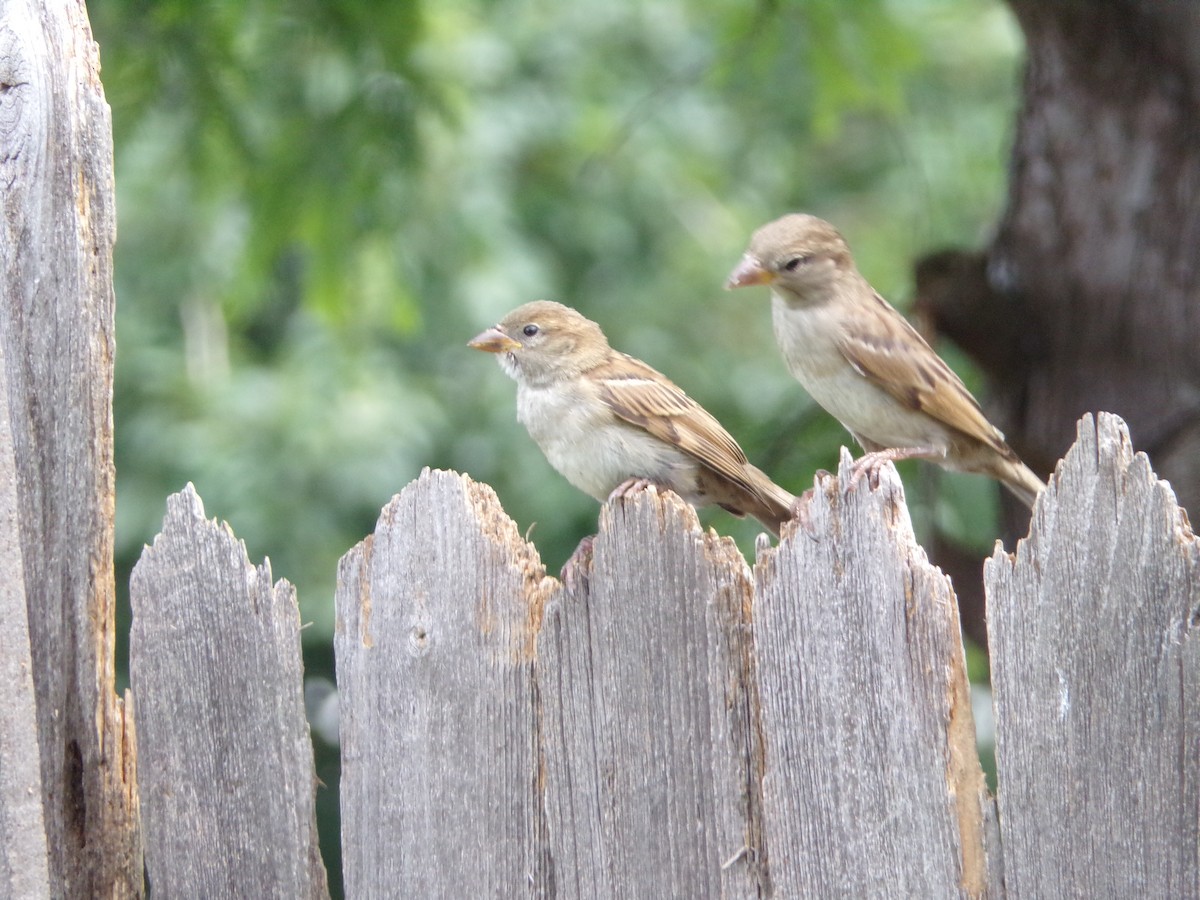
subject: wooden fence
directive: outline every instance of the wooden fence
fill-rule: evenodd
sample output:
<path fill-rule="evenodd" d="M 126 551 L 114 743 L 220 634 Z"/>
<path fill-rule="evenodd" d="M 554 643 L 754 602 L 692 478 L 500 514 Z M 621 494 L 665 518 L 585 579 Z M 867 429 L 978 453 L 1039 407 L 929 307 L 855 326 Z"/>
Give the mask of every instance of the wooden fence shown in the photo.
<path fill-rule="evenodd" d="M 644 494 L 603 510 L 591 561 L 564 584 L 549 576 L 489 488 L 450 472 L 426 472 L 385 507 L 374 534 L 344 556 L 339 571 L 336 648 L 341 717 L 344 880 L 349 897 L 1200 897 L 1200 644 L 1190 633 L 1200 613 L 1200 548 L 1170 490 L 1132 450 L 1120 419 L 1086 418 L 1014 556 L 998 547 L 987 568 L 999 783 L 998 810 L 980 772 L 954 594 L 915 542 L 898 478 L 885 468 L 879 488 L 843 493 L 832 475 L 819 479 L 806 524 L 788 527 L 778 548 L 762 545 L 752 571 L 729 539 L 701 531 L 692 510 L 672 495 Z M 162 533 L 140 561 L 133 578 L 132 686 L 139 728 L 139 780 L 147 872 L 165 896 L 324 896 L 324 876 L 314 849 L 312 752 L 303 715 L 298 618 L 292 589 L 251 565 L 229 529 L 208 520 L 191 488 L 170 499 Z"/>
<path fill-rule="evenodd" d="M 1029 536 L 1011 556 L 998 549 L 986 568 L 997 737 L 998 800 L 989 797 L 979 766 L 952 588 L 916 544 L 895 471 L 847 495 L 833 476 L 819 479 L 807 517 L 748 567 L 731 542 L 700 530 L 691 509 L 651 492 L 603 510 L 591 560 L 563 583 L 549 576 L 487 487 L 447 472 L 426 473 L 384 508 L 375 533 L 344 557 L 339 574 L 336 650 L 341 709 L 344 886 L 350 897 L 1200 897 L 1200 647 L 1200 549 L 1183 513 L 1113 416 L 1083 419 L 1078 439 L 1036 507 Z M 114 693 L 112 386 L 113 330 L 111 129 L 83 4 L 0 0 L 0 462 L 0 673 L 9 691 L 0 709 L 0 898 L 141 896 L 143 860 L 154 895 L 162 897 L 324 897 L 329 893 L 315 841 L 313 750 L 304 716 L 298 615 L 292 588 L 251 563 L 229 528 L 208 521 L 193 490 L 169 498 L 164 529 L 134 571 L 130 695 Z"/>

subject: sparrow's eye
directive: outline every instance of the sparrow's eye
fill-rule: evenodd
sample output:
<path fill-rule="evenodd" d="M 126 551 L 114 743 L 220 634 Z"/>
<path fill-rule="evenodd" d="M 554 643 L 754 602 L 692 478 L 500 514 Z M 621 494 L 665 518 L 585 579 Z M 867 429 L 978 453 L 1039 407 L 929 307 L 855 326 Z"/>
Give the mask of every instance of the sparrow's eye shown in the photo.
<path fill-rule="evenodd" d="M 805 255 L 791 258 L 785 263 L 784 267 L 788 272 L 795 271 L 801 266 L 810 262 L 813 257 Z"/>
<path fill-rule="evenodd" d="M 523 329 L 524 336 L 532 337 L 539 333 L 539 327 L 534 324 L 528 324 Z"/>

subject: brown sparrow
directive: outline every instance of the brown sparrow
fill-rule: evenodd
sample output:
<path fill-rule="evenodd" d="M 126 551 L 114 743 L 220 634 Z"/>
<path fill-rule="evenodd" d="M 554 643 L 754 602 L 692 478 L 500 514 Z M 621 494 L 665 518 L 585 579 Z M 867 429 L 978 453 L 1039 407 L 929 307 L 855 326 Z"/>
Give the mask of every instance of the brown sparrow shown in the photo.
<path fill-rule="evenodd" d="M 715 504 L 738 516 L 751 514 L 777 535 L 796 499 L 748 462 L 743 450 L 715 419 L 667 378 L 643 362 L 611 348 L 600 327 L 575 310 L 555 302 L 536 301 L 520 307 L 468 343 L 469 347 L 497 354 L 500 365 L 517 383 L 517 416 L 553 466 L 575 486 L 604 503 L 651 484 L 671 490 L 693 505 Z"/>
<path fill-rule="evenodd" d="M 727 289 L 762 284 L 771 285 L 774 333 L 790 371 L 818 403 L 840 421 L 867 452 L 856 466 L 858 475 L 890 459 L 925 458 L 955 470 L 983 474 L 999 480 L 1029 507 L 1045 484 L 1019 458 L 1005 442 L 1003 434 L 990 424 L 963 383 L 908 322 L 874 290 L 860 273 L 842 236 L 830 223 L 810 215 L 792 214 L 767 224 L 753 234 L 748 249 L 727 281 Z"/>

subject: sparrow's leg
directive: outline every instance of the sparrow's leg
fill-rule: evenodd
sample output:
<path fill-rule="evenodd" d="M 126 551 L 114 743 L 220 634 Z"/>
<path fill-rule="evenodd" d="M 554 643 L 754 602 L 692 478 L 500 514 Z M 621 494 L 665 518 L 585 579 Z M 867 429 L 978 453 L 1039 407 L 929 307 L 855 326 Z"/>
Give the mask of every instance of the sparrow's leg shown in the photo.
<path fill-rule="evenodd" d="M 871 475 L 869 483 L 876 488 L 878 484 L 878 470 L 884 463 L 916 458 L 920 459 L 941 460 L 947 455 L 943 448 L 931 447 L 906 447 L 904 448 L 889 448 L 868 452 L 853 463 L 851 470 L 851 478 L 847 490 L 853 491 L 865 475 Z"/>
<path fill-rule="evenodd" d="M 655 482 L 645 478 L 635 477 L 626 480 L 616 487 L 610 494 L 608 498 L 608 502 L 618 499 L 623 499 L 643 490 L 655 486 Z"/>

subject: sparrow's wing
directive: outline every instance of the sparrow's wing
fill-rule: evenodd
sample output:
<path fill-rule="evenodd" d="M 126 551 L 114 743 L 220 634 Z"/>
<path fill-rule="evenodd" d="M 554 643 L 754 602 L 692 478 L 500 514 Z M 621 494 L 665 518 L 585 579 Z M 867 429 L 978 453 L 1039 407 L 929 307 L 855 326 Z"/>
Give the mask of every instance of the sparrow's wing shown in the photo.
<path fill-rule="evenodd" d="M 610 359 L 591 371 L 599 385 L 601 398 L 620 419 L 644 429 L 656 437 L 678 447 L 715 471 L 740 484 L 746 484 L 746 456 L 740 447 L 716 419 L 665 377 L 646 364 L 624 354 L 614 353 Z"/>
<path fill-rule="evenodd" d="M 922 411 L 933 418 L 1007 455 L 1011 453 L 1001 433 L 988 422 L 976 401 L 959 378 L 907 321 L 878 295 L 874 293 L 872 306 L 859 324 L 850 323 L 840 348 L 846 359 L 863 375 L 911 409 Z"/>

